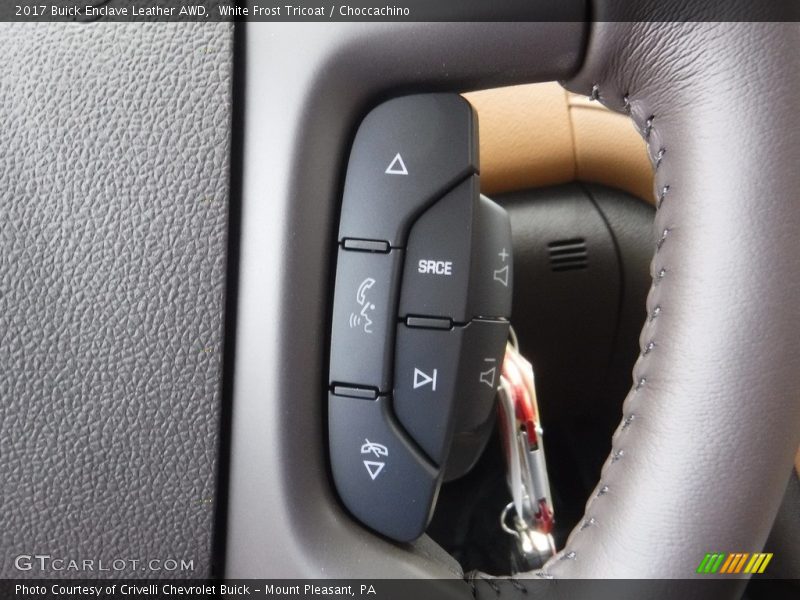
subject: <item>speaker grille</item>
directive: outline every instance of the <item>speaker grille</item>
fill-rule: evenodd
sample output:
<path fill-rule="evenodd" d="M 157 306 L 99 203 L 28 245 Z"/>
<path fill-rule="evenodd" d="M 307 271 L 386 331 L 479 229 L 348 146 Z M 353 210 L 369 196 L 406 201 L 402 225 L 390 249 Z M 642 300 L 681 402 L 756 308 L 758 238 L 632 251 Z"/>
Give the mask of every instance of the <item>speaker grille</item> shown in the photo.
<path fill-rule="evenodd" d="M 572 238 L 570 239 L 558 240 L 547 243 L 551 270 L 557 272 L 586 269 L 588 265 L 588 252 L 584 238 Z"/>

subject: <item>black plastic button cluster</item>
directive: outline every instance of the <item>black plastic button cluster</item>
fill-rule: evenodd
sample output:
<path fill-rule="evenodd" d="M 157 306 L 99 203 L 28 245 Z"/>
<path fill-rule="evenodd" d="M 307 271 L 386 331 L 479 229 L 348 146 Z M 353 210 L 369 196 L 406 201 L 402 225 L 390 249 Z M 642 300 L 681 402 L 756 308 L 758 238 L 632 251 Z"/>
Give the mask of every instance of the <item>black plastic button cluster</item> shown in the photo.
<path fill-rule="evenodd" d="M 354 140 L 347 171 L 340 227 L 330 360 L 329 441 L 333 477 L 340 497 L 349 511 L 366 525 L 396 540 L 409 541 L 422 534 L 430 518 L 455 432 L 462 436 L 485 427 L 492 415 L 492 405 L 505 348 L 511 304 L 512 268 L 510 224 L 505 211 L 479 194 L 476 117 L 469 104 L 457 94 L 432 94 L 396 98 L 375 108 L 363 121 Z M 470 462 L 459 456 L 458 463 Z"/>

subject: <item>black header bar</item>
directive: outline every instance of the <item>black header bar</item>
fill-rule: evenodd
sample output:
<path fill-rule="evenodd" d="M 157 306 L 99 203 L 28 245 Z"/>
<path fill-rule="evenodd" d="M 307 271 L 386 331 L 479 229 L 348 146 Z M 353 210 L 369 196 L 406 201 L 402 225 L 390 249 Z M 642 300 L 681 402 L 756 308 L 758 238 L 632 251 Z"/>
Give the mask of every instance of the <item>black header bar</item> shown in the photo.
<path fill-rule="evenodd" d="M 647 21 L 654 22 L 705 21 L 800 22 L 800 0 L 679 0 L 671 2 L 660 0 L 628 0 L 598 3 L 593 0 L 345 0 L 167 0 L 5 0 L 0 6 L 0 21 L 23 22 L 209 22 L 232 21 L 289 22 L 431 22 L 587 21 Z"/>

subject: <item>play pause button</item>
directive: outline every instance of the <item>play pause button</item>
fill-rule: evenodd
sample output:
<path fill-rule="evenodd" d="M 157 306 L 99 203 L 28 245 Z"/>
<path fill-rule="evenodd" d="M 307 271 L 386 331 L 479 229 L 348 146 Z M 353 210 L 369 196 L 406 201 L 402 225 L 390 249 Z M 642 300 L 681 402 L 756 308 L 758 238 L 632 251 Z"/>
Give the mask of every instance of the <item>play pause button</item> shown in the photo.
<path fill-rule="evenodd" d="M 438 374 L 438 369 L 432 369 L 430 375 L 416 367 L 414 368 L 413 383 L 413 389 L 417 389 L 429 385 L 432 391 L 436 391 L 436 387 Z"/>
<path fill-rule="evenodd" d="M 394 384 L 394 409 L 398 419 L 431 459 L 437 464 L 442 464 L 446 456 L 446 444 L 458 370 L 462 335 L 458 327 L 451 330 L 413 328 L 401 325 L 398 329 Z"/>

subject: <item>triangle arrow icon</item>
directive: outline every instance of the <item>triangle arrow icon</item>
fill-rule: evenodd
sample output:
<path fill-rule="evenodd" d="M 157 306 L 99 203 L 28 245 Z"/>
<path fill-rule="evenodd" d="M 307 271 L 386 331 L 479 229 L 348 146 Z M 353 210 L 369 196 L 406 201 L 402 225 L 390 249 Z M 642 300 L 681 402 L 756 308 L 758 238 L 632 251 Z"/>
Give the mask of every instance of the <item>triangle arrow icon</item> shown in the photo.
<path fill-rule="evenodd" d="M 403 175 L 408 175 L 408 172 L 400 153 L 397 153 L 385 171 L 386 174 Z"/>
<path fill-rule="evenodd" d="M 414 369 L 413 384 L 413 388 L 415 389 L 431 383 L 432 392 L 436 390 L 437 369 L 433 369 L 431 376 L 417 368 Z"/>
<path fill-rule="evenodd" d="M 371 461 L 367 461 L 363 461 L 363 462 L 370 476 L 373 481 L 376 479 L 383 469 L 385 465 L 385 462 Z"/>

